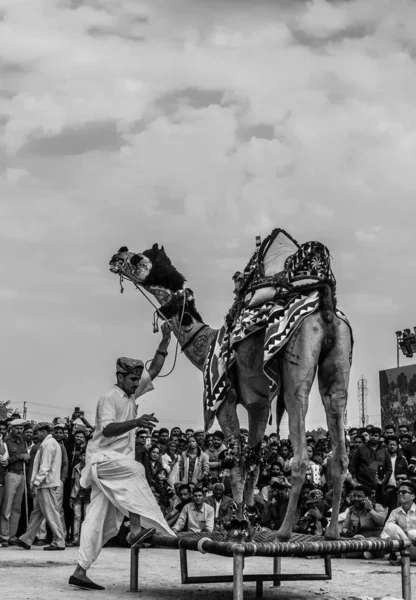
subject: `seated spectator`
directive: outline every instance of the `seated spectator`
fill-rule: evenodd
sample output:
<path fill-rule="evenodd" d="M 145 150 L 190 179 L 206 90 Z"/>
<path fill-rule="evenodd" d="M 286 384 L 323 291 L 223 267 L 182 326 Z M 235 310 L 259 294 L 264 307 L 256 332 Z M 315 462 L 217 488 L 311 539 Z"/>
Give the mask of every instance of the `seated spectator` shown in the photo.
<path fill-rule="evenodd" d="M 351 506 L 351 496 L 354 489 L 354 486 L 350 480 L 345 479 L 343 483 L 341 494 L 341 499 L 339 512 L 340 514 L 339 523 L 343 522 L 345 521 L 346 513 Z M 333 488 L 325 495 L 325 501 L 328 506 L 332 508 L 333 496 Z M 333 509 L 329 509 L 330 511 Z"/>
<path fill-rule="evenodd" d="M 202 489 L 196 488 L 193 493 L 191 503 L 185 505 L 180 514 L 178 519 L 171 529 L 176 533 L 181 531 L 185 531 L 197 533 L 199 532 L 212 533 L 214 528 L 215 514 L 214 508 L 205 502 Z"/>
<path fill-rule="evenodd" d="M 213 486 L 213 494 L 204 501 L 214 509 L 214 518 L 215 516 L 214 527 L 216 531 L 222 529 L 223 523 L 229 520 L 230 516 L 230 507 L 233 502 L 232 498 L 224 495 L 224 491 L 225 489 L 223 483 L 215 483 Z"/>
<path fill-rule="evenodd" d="M 363 486 L 358 486 L 351 492 L 351 501 L 352 505 L 348 510 L 345 521 L 343 525 L 341 535 L 345 537 L 351 538 L 357 535 L 365 537 L 378 537 L 380 534 L 387 516 L 387 508 L 375 502 L 375 489 L 368 489 Z"/>
<path fill-rule="evenodd" d="M 288 489 L 292 486 L 287 479 L 283 474 L 281 465 L 278 461 L 271 464 L 269 475 L 269 479 L 266 486 L 261 488 L 261 494 L 265 502 L 270 501 L 271 497 L 271 489 L 273 484 L 276 483 L 278 484 L 277 488 L 282 491 L 279 497 L 284 498 L 288 498 L 289 496 Z"/>
<path fill-rule="evenodd" d="M 320 536 L 324 534 L 328 521 L 318 506 L 323 500 L 323 495 L 321 490 L 317 489 L 312 489 L 310 492 L 305 502 L 307 509 L 304 515 L 299 520 L 293 530 L 294 532 Z"/>
<path fill-rule="evenodd" d="M 414 502 L 416 495 L 416 487 L 409 481 L 405 481 L 400 484 L 398 494 L 399 502 L 400 506 L 392 511 L 385 524 L 380 537 L 383 539 L 404 540 L 414 542 L 416 541 L 416 506 Z"/>
<path fill-rule="evenodd" d="M 181 483 L 183 484 L 177 484 L 175 487 L 177 495 L 180 501 L 179 503 L 175 504 L 174 508 L 167 513 L 165 518 L 171 528 L 176 522 L 184 506 L 192 501 L 191 491 L 191 487 L 187 484 Z"/>
<path fill-rule="evenodd" d="M 153 488 L 155 480 L 156 474 L 163 466 L 162 462 L 160 458 L 160 450 L 158 445 L 153 444 L 150 448 L 148 454 L 144 459 L 143 465 L 145 469 L 146 478 L 148 482 L 150 487 Z"/>

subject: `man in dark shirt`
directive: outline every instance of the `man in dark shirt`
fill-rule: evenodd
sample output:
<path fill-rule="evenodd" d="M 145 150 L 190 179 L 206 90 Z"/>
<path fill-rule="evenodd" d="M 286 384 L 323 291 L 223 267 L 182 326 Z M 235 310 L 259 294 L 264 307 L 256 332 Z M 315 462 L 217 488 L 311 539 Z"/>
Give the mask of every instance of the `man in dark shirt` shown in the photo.
<path fill-rule="evenodd" d="M 7 471 L 5 481 L 5 493 L 1 511 L 0 526 L 0 536 L 3 541 L 7 542 L 16 539 L 16 535 L 20 517 L 23 497 L 25 486 L 25 478 L 26 464 L 29 463 L 30 457 L 27 451 L 26 443 L 23 438 L 25 420 L 21 419 L 14 419 L 11 423 L 11 432 L 6 441 L 7 448 L 9 454 Z"/>
<path fill-rule="evenodd" d="M 392 465 L 389 453 L 386 448 L 381 447 L 379 442 L 381 434 L 381 429 L 375 426 L 370 433 L 370 438 L 368 442 L 359 447 L 351 458 L 349 467 L 352 477 L 355 482 L 368 488 L 375 488 L 377 501 L 381 503 L 383 499 L 383 488 L 390 479 L 392 472 Z"/>
<path fill-rule="evenodd" d="M 136 435 L 135 446 L 135 460 L 143 465 L 144 459 L 148 454 L 146 445 L 146 441 L 148 436 L 146 430 L 142 429 L 137 431 Z"/>

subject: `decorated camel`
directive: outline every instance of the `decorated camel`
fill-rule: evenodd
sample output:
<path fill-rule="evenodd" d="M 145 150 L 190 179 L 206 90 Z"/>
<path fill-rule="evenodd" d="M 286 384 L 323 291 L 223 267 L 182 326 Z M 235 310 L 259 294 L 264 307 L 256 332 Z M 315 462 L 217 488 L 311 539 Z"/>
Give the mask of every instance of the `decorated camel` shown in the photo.
<path fill-rule="evenodd" d="M 195 367 L 203 372 L 204 382 L 205 424 L 208 430 L 216 416 L 227 442 L 236 448 L 236 458 L 231 470 L 231 484 L 240 520 L 254 504 L 254 491 L 259 471 L 257 457 L 269 418 L 272 398 L 277 397 L 277 421 L 278 427 L 285 410 L 288 414 L 289 432 L 294 454 L 291 470 L 292 489 L 285 517 L 275 537 L 283 541 L 289 539 L 301 489 L 309 463 L 306 448 L 305 421 L 311 387 L 317 373 L 320 393 L 325 410 L 332 447 L 333 508 L 326 535 L 329 540 L 338 538 L 338 520 L 342 486 L 348 463 L 345 445 L 344 422 L 352 352 L 352 333 L 346 317 L 336 308 L 335 281 L 330 266 L 329 251 L 317 241 L 300 245 L 283 230 L 277 228 L 255 251 L 244 272 L 235 274 L 235 300 L 220 330 L 207 326 L 196 309 L 193 292 L 184 286 L 185 279 L 172 264 L 164 249 L 157 244 L 141 253 L 132 253 L 124 246 L 110 260 L 110 270 L 153 295 L 159 303 L 158 314 L 170 322 L 183 352 Z M 247 410 L 249 426 L 248 449 L 241 453 L 239 422 L 236 410 L 239 403 Z"/>

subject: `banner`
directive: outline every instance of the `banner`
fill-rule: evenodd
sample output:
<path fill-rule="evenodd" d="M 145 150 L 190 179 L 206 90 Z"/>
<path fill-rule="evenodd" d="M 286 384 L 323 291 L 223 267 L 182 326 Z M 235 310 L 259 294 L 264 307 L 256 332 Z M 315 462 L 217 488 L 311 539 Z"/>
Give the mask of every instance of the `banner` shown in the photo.
<path fill-rule="evenodd" d="M 405 423 L 409 425 L 412 430 L 416 418 L 416 364 L 379 371 L 381 415 L 381 424 L 382 428 L 391 423 L 397 426 L 398 424 Z"/>

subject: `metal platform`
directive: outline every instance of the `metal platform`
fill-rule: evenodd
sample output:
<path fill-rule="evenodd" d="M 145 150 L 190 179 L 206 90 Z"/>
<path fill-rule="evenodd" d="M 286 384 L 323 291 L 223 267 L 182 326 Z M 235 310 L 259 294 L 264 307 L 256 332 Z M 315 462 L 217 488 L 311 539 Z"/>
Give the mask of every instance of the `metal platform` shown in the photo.
<path fill-rule="evenodd" d="M 331 555 L 370 551 L 400 552 L 402 559 L 401 571 L 402 575 L 402 600 L 411 600 L 410 554 L 409 549 L 411 545 L 409 542 L 373 538 L 365 539 L 346 539 L 330 541 L 323 538 L 293 533 L 289 542 L 276 541 L 275 531 L 263 531 L 256 534 L 252 542 L 239 543 L 227 541 L 224 534 L 179 534 L 176 538 L 156 534 L 152 539 L 152 546 L 179 550 L 180 560 L 181 582 L 185 584 L 233 582 L 233 600 L 243 600 L 243 582 L 256 582 L 256 596 L 263 597 L 263 582 L 272 581 L 274 586 L 279 586 L 281 581 L 327 580 L 332 578 L 331 565 Z M 188 576 L 187 551 L 198 551 L 202 553 L 209 553 L 233 558 L 233 575 L 197 576 Z M 281 558 L 287 556 L 320 556 L 324 562 L 324 572 L 311 574 L 281 573 Z M 244 565 L 246 557 L 273 557 L 273 568 L 271 574 L 256 574 L 244 575 Z M 139 563 L 140 548 L 131 548 L 130 591 L 138 591 Z"/>

